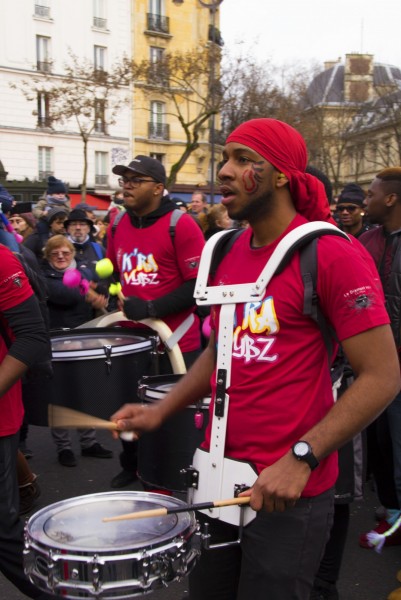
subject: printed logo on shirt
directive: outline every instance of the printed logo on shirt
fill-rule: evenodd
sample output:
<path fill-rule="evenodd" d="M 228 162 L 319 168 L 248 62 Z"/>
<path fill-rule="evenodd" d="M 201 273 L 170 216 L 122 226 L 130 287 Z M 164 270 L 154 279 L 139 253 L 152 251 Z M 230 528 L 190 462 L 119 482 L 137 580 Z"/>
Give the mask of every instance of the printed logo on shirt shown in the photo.
<path fill-rule="evenodd" d="M 124 253 L 121 258 L 121 271 L 123 280 L 128 285 L 140 286 L 144 287 L 150 285 L 158 285 L 159 283 L 158 275 L 159 267 L 152 253 L 146 255 L 142 253 L 136 248 L 130 253 Z"/>
<path fill-rule="evenodd" d="M 196 257 L 192 257 L 185 260 L 185 263 L 188 268 L 192 270 L 198 268 L 199 264 L 200 257 L 198 256 Z"/>
<path fill-rule="evenodd" d="M 20 288 L 22 287 L 22 282 L 20 276 L 22 275 L 22 271 L 17 271 L 19 272 L 14 273 L 6 278 L 1 282 L 1 285 L 4 285 L 11 281 L 15 285 Z"/>
<path fill-rule="evenodd" d="M 275 335 L 279 332 L 280 328 L 275 309 L 274 302 L 272 297 L 267 297 L 263 301 L 246 303 L 244 307 L 242 323 L 236 326 L 234 330 L 233 345 L 233 357 L 244 359 L 245 363 L 252 361 L 263 362 L 274 362 L 278 359 L 278 355 L 274 350 L 274 346 L 276 339 Z"/>
<path fill-rule="evenodd" d="M 374 303 L 375 294 L 370 286 L 362 286 L 343 294 L 346 300 L 349 307 L 359 311 L 361 310 L 370 308 Z"/>

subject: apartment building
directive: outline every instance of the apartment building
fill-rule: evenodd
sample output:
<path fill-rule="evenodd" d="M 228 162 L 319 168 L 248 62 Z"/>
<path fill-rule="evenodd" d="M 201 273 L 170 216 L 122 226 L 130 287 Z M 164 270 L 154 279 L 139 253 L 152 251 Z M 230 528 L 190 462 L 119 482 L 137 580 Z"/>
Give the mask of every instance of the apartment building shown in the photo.
<path fill-rule="evenodd" d="M 27 199 L 24 189 L 31 189 L 30 200 L 34 200 L 43 192 L 47 176 L 52 174 L 68 183 L 70 190 L 78 190 L 83 180 L 83 141 L 76 121 L 70 119 L 64 123 L 52 122 L 49 112 L 49 103 L 45 91 L 34 95 L 30 101 L 21 93 L 21 83 L 50 73 L 53 80 L 63 76 L 65 64 L 71 52 L 79 61 L 88 60 L 100 70 L 109 70 L 124 54 L 130 56 L 132 52 L 131 12 L 133 3 L 127 0 L 21 0 L 13 3 L 0 0 L 0 182 L 12 190 L 17 199 Z M 114 123 L 108 123 L 108 115 L 99 108 L 95 126 L 89 137 L 87 152 L 88 166 L 86 183 L 89 190 L 108 194 L 116 188 L 116 181 L 110 170 L 117 162 L 128 161 L 132 154 L 132 103 L 128 103 L 121 108 Z M 130 93 L 128 89 L 120 93 Z"/>

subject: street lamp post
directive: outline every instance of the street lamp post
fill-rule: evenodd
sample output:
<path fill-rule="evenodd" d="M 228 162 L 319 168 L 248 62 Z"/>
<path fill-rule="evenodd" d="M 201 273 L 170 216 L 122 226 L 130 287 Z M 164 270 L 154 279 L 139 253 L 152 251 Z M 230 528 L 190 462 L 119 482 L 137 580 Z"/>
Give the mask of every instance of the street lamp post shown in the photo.
<path fill-rule="evenodd" d="M 210 73 L 210 90 L 212 97 L 212 105 L 213 107 L 215 79 L 215 60 L 214 56 L 216 39 L 216 29 L 215 25 L 216 21 L 216 13 L 223 0 L 197 0 L 201 6 L 209 9 L 212 16 L 212 31 L 211 40 L 213 45 L 212 52 L 213 52 L 212 57 Z M 210 202 L 212 206 L 214 204 L 215 162 L 215 116 L 214 112 L 211 116 L 210 125 Z M 172 2 L 178 6 L 183 4 L 185 0 L 174 0 Z"/>

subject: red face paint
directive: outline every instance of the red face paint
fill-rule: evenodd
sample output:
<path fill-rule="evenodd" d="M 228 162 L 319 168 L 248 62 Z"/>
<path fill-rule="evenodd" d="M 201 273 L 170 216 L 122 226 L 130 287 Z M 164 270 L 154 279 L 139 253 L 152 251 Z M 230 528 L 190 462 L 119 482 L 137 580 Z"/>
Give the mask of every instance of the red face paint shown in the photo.
<path fill-rule="evenodd" d="M 253 170 L 248 169 L 243 173 L 242 178 L 246 192 L 250 193 L 254 192 L 258 188 L 258 184 L 255 180 L 255 174 Z"/>

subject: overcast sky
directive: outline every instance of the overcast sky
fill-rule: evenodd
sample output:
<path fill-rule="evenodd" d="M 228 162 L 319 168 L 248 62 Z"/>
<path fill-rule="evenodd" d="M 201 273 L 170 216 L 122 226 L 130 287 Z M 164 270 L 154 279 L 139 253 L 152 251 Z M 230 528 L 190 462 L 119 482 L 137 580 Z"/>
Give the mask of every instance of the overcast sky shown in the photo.
<path fill-rule="evenodd" d="M 282 65 L 300 62 L 307 65 L 317 61 L 322 63 L 327 60 L 344 59 L 346 53 L 361 52 L 374 54 L 375 62 L 388 63 L 401 67 L 401 0 L 223 0 L 221 7 L 220 25 L 226 48 L 251 52 L 261 60 L 266 59 L 278 65 Z M 235 42 L 244 42 L 238 46 Z"/>

